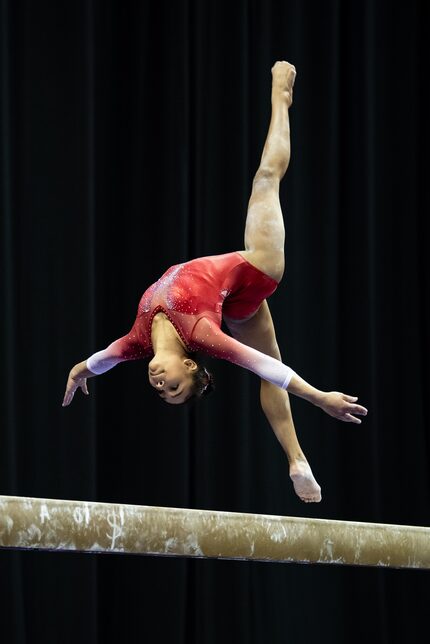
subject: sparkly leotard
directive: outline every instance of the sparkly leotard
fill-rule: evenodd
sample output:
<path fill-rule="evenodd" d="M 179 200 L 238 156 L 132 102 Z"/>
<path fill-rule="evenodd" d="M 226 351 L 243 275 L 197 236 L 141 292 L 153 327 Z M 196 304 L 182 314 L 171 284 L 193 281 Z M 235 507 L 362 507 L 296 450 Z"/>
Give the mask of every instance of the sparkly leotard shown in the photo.
<path fill-rule="evenodd" d="M 175 328 L 189 352 L 202 351 L 213 357 L 227 360 L 250 370 L 264 379 L 286 389 L 294 372 L 277 360 L 239 342 L 221 330 L 222 316 L 232 320 L 245 320 L 255 313 L 263 300 L 273 293 L 278 283 L 244 259 L 239 252 L 200 258 L 169 268 L 160 279 L 147 289 L 140 300 L 134 325 L 128 334 L 110 344 L 107 348 L 92 355 L 87 361 L 87 368 L 95 374 L 101 374 L 123 361 L 139 359 L 153 355 L 151 336 L 152 321 L 157 313 L 163 312 Z"/>

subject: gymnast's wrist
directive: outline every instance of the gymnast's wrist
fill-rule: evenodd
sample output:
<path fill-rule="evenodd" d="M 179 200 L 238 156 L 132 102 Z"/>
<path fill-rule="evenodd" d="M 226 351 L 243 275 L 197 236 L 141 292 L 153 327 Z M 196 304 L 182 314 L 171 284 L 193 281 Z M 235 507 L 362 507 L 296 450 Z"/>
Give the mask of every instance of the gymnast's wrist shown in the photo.
<path fill-rule="evenodd" d="M 300 377 L 297 373 L 293 372 L 292 376 L 286 389 L 291 393 L 308 401 L 316 406 L 320 406 L 323 404 L 325 393 L 315 388 Z"/>
<path fill-rule="evenodd" d="M 72 369 L 69 376 L 74 380 L 78 380 L 84 378 L 88 378 L 93 377 L 97 375 L 88 369 L 86 361 L 76 364 Z"/>

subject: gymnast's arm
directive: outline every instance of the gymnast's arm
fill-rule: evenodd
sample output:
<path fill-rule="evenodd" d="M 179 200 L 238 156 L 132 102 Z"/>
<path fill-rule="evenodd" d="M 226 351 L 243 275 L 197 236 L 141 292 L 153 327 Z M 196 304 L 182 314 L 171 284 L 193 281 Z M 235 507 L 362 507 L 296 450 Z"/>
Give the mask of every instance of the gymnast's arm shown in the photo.
<path fill-rule="evenodd" d="M 362 423 L 354 414 L 366 416 L 367 412 L 366 408 L 356 404 L 357 398 L 338 392 L 323 392 L 309 384 L 289 367 L 281 362 L 242 343 L 226 334 L 207 318 L 203 318 L 197 324 L 193 334 L 193 341 L 200 345 L 201 349 L 207 352 L 214 357 L 225 359 L 256 373 L 259 377 L 276 385 L 322 409 L 331 416 L 346 422 Z"/>
<path fill-rule="evenodd" d="M 70 405 L 73 399 L 75 392 L 80 388 L 84 394 L 88 395 L 87 379 L 104 373 L 120 363 L 129 360 L 139 359 L 145 356 L 145 352 L 139 344 L 128 334 L 112 343 L 105 349 L 94 354 L 87 359 L 77 364 L 71 369 L 67 382 L 66 389 L 62 405 L 64 407 Z"/>
<path fill-rule="evenodd" d="M 319 407 L 329 415 L 339 420 L 360 424 L 362 421 L 353 414 L 367 416 L 367 409 L 356 403 L 357 397 L 344 394 L 340 392 L 324 392 L 317 389 L 305 381 L 297 374 L 293 372 L 291 379 L 287 387 L 287 391 L 310 402 Z"/>
<path fill-rule="evenodd" d="M 74 395 L 78 388 L 80 388 L 84 394 L 88 395 L 89 393 L 87 385 L 87 378 L 93 377 L 98 374 L 92 373 L 87 367 L 87 361 L 85 360 L 75 365 L 71 370 L 69 374 L 66 386 L 66 389 L 62 405 L 63 407 L 67 406 L 72 402 Z"/>

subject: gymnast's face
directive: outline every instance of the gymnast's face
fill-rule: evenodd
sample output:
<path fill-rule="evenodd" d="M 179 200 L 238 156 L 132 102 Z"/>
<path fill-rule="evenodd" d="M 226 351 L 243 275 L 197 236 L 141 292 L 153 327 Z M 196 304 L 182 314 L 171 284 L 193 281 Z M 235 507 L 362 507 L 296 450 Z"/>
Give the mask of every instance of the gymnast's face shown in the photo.
<path fill-rule="evenodd" d="M 170 404 L 182 404 L 189 398 L 192 393 L 193 380 L 192 373 L 197 369 L 197 365 L 193 360 L 179 356 L 176 354 L 171 354 L 159 358 L 155 358 L 148 364 L 148 375 L 151 386 L 155 388 L 161 399 Z"/>

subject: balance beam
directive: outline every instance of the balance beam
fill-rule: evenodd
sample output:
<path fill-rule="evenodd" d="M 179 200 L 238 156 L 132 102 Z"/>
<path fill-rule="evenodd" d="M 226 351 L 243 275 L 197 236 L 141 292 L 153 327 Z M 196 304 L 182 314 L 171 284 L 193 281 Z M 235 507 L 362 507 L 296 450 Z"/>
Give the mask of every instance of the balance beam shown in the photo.
<path fill-rule="evenodd" d="M 0 548 L 5 549 L 82 552 L 89 553 L 113 553 L 273 562 L 290 562 L 423 569 L 430 569 L 430 528 L 422 527 L 228 512 L 104 503 L 5 496 L 0 496 Z"/>

